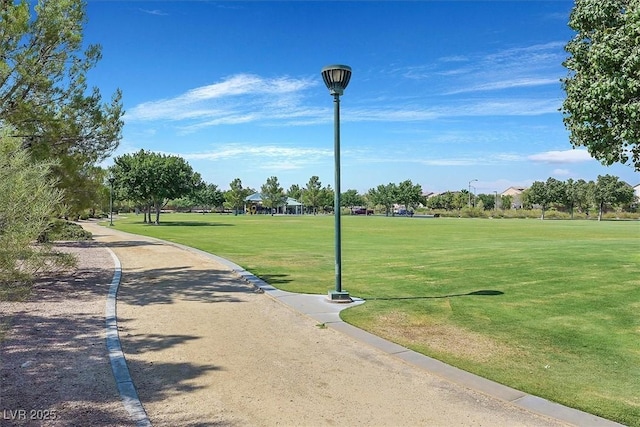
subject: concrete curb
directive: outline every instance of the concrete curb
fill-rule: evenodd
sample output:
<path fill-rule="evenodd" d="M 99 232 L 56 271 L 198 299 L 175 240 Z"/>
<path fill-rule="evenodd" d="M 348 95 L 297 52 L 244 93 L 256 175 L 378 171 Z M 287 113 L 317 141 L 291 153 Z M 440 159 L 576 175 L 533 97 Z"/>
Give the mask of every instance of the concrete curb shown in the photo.
<path fill-rule="evenodd" d="M 152 425 L 140 401 L 129 371 L 126 360 L 121 347 L 117 325 L 116 298 L 122 275 L 122 270 L 120 261 L 112 250 L 107 247 L 107 249 L 114 261 L 114 274 L 109 289 L 106 304 L 105 318 L 106 324 L 106 345 L 115 381 L 124 406 L 137 427 L 150 427 Z"/>

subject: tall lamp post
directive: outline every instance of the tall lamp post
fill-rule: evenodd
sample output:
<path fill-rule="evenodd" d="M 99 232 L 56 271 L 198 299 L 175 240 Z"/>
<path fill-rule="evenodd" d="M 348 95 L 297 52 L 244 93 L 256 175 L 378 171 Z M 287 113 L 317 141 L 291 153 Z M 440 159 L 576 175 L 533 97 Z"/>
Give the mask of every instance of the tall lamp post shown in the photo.
<path fill-rule="evenodd" d="M 348 292 L 342 290 L 341 275 L 341 226 L 340 203 L 340 194 L 341 190 L 340 183 L 340 101 L 339 97 L 342 95 L 350 80 L 352 72 L 350 66 L 340 65 L 331 65 L 323 68 L 321 72 L 324 82 L 330 93 L 334 98 L 334 149 L 335 167 L 334 206 L 335 228 L 335 291 L 329 291 L 329 299 L 333 302 L 352 302 Z"/>
<path fill-rule="evenodd" d="M 468 187 L 468 206 L 470 209 L 471 205 L 471 183 L 473 182 L 477 182 L 478 180 L 479 179 L 474 179 L 470 181 L 469 180 Z"/>
<path fill-rule="evenodd" d="M 110 186 L 110 226 L 113 226 L 113 186 L 115 179 L 112 175 L 108 179 Z"/>

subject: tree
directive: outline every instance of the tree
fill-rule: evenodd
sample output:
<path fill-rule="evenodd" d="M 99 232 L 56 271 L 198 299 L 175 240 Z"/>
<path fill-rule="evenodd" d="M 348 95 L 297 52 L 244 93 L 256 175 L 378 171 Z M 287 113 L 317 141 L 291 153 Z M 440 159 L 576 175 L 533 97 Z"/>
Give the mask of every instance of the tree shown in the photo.
<path fill-rule="evenodd" d="M 303 189 L 298 186 L 300 185 L 294 184 L 293 185 L 292 184 L 287 192 L 287 196 L 292 198 L 298 201 L 302 201 L 302 199 Z"/>
<path fill-rule="evenodd" d="M 356 189 L 350 189 L 345 192 L 341 194 L 341 205 L 344 207 L 348 207 L 352 210 L 354 206 L 361 206 L 365 204 L 364 197 L 358 193 Z"/>
<path fill-rule="evenodd" d="M 335 192 L 330 185 L 328 185 L 320 190 L 319 197 L 319 206 L 325 211 L 333 210 L 334 206 L 334 202 Z"/>
<path fill-rule="evenodd" d="M 545 220 L 544 219 L 545 211 L 549 203 L 548 195 L 545 187 L 545 183 L 540 181 L 535 181 L 528 189 L 523 192 L 523 198 L 527 204 L 536 205 L 540 206 L 542 213 L 541 219 Z"/>
<path fill-rule="evenodd" d="M 382 205 L 385 209 L 385 215 L 388 216 L 392 209 L 393 205 L 396 201 L 397 197 L 397 185 L 393 183 L 390 183 L 386 185 L 379 185 L 375 188 L 370 189 L 368 193 L 370 200 L 376 205 Z"/>
<path fill-rule="evenodd" d="M 138 208 L 144 212 L 144 223 L 147 223 L 147 214 L 150 214 L 150 204 L 151 204 L 149 192 L 150 185 L 149 180 L 149 176 L 146 172 L 145 164 L 146 162 L 146 157 L 152 153 L 142 150 L 135 154 L 128 154 L 115 159 L 115 163 L 110 172 L 114 179 L 113 185 L 115 196 L 120 200 L 128 200 Z M 149 215 L 149 222 L 151 221 Z"/>
<path fill-rule="evenodd" d="M 454 209 L 460 211 L 463 207 L 468 205 L 468 200 L 470 193 L 465 189 L 458 192 L 452 193 L 451 206 Z"/>
<path fill-rule="evenodd" d="M 588 216 L 591 208 L 595 202 L 594 196 L 595 190 L 595 183 L 592 181 L 587 182 L 581 179 L 576 181 L 574 186 L 574 190 L 576 194 L 576 205 L 580 211 L 584 213 Z"/>
<path fill-rule="evenodd" d="M 545 212 L 549 206 L 554 203 L 565 203 L 566 199 L 566 188 L 565 183 L 554 178 L 550 177 L 546 182 L 537 181 L 532 184 L 531 187 L 523 192 L 523 204 L 539 205 L 542 211 L 541 219 L 544 220 Z"/>
<path fill-rule="evenodd" d="M 565 204 L 567 196 L 566 184 L 562 181 L 556 179 L 550 176 L 545 183 L 545 185 L 549 200 L 552 205 L 554 203 L 559 204 Z"/>
<path fill-rule="evenodd" d="M 500 200 L 500 205 L 502 210 L 510 210 L 512 206 L 513 202 L 513 196 L 511 195 L 501 195 Z"/>
<path fill-rule="evenodd" d="M 234 210 L 234 215 L 238 215 L 238 212 L 243 209 L 245 200 L 250 194 L 248 189 L 243 188 L 241 180 L 239 178 L 235 178 L 230 184 L 230 189 L 225 194 L 225 198 L 226 202 L 230 208 Z"/>
<path fill-rule="evenodd" d="M 49 246 L 32 244 L 49 228 L 50 221 L 59 208 L 63 193 L 55 187 L 55 182 L 48 178 L 52 162 L 32 162 L 27 151 L 21 147 L 21 141 L 17 138 L 9 137 L 4 130 L 0 136 L 0 283 L 7 284 L 29 282 L 37 272 L 49 264 L 55 264 L 65 258 L 55 257 Z"/>
<path fill-rule="evenodd" d="M 483 209 L 486 210 L 492 210 L 496 208 L 495 204 L 496 202 L 496 196 L 493 194 L 486 194 L 482 193 L 477 196 L 478 200 L 479 199 L 478 203 L 482 202 Z"/>
<path fill-rule="evenodd" d="M 565 197 L 566 195 L 564 202 L 565 206 L 569 211 L 572 220 L 574 217 L 574 210 L 578 202 L 578 196 L 577 186 L 576 182 L 572 179 L 568 179 L 565 184 Z"/>
<path fill-rule="evenodd" d="M 640 104 L 637 97 L 640 92 L 640 76 L 638 69 L 640 54 L 637 48 L 640 37 L 640 3 L 636 0 L 577 0 L 570 17 L 569 26 L 577 33 L 565 47 L 570 56 L 563 64 L 568 70 L 568 77 L 562 80 L 566 96 L 561 109 L 565 125 L 570 133 L 570 142 L 574 147 L 585 146 L 591 155 L 607 166 L 617 162 L 625 164 L 630 163 L 640 172 Z"/>
<path fill-rule="evenodd" d="M 200 175 L 194 172 L 190 165 L 181 157 L 156 153 L 141 150 L 135 154 L 127 154 L 116 158 L 112 169 L 115 180 L 115 184 L 126 197 L 140 204 L 147 209 L 149 217 L 151 223 L 151 207 L 155 208 L 156 217 L 154 223 L 159 224 L 161 209 L 169 200 L 178 198 L 192 194 L 201 182 Z"/>
<path fill-rule="evenodd" d="M 305 190 L 303 194 L 303 202 L 306 205 L 311 207 L 314 215 L 317 213 L 317 209 L 321 203 L 321 193 L 322 185 L 320 181 L 318 176 L 312 176 L 306 185 Z"/>
<path fill-rule="evenodd" d="M 265 207 L 270 208 L 273 216 L 273 210 L 278 208 L 286 203 L 287 197 L 284 192 L 284 189 L 280 185 L 277 177 L 273 176 L 267 179 L 266 183 L 261 186 L 262 202 Z"/>
<path fill-rule="evenodd" d="M 633 188 L 625 182 L 619 181 L 619 178 L 611 175 L 605 175 L 603 176 L 598 176 L 597 182 L 595 184 L 594 198 L 599 208 L 598 220 L 600 221 L 607 205 L 617 205 L 632 202 L 635 196 Z"/>
<path fill-rule="evenodd" d="M 418 184 L 414 185 L 411 180 L 406 180 L 397 185 L 397 191 L 396 196 L 398 201 L 404 204 L 406 210 L 408 211 L 413 209 L 423 200 L 422 191 L 422 187 Z"/>
<path fill-rule="evenodd" d="M 98 88 L 88 89 L 87 73 L 101 58 L 100 46 L 90 45 L 83 51 L 83 26 L 86 20 L 84 2 L 80 0 L 40 0 L 35 7 L 36 17 L 30 16 L 29 3 L 23 0 L 19 2 L 5 1 L 0 2 L 0 122 L 12 128 L 34 160 L 57 159 L 50 169 L 60 188 L 65 188 L 65 202 L 77 211 L 88 206 L 86 188 L 93 188 L 96 182 L 85 184 L 86 180 L 91 180 L 95 177 L 90 168 L 107 157 L 117 148 L 121 135 L 123 111 L 119 89 L 113 96 L 110 103 L 103 103 Z"/>
<path fill-rule="evenodd" d="M 206 210 L 210 210 L 222 206 L 225 200 L 223 192 L 219 190 L 217 185 L 204 183 L 200 187 L 195 190 L 193 194 L 188 198 L 192 199 L 194 206 L 198 206 L 202 208 L 204 214 Z"/>

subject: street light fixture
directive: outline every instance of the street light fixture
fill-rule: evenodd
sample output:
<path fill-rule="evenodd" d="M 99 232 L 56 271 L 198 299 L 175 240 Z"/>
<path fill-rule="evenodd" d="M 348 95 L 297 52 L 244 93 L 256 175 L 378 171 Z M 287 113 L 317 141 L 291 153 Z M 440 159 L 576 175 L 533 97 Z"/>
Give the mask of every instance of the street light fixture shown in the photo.
<path fill-rule="evenodd" d="M 340 65 L 331 65 L 323 68 L 321 72 L 324 82 L 330 93 L 334 98 L 334 151 L 335 165 L 334 206 L 335 228 L 335 291 L 329 291 L 329 299 L 333 302 L 352 302 L 348 292 L 342 290 L 341 277 L 341 241 L 340 186 L 340 101 L 339 97 L 342 95 L 350 80 L 352 72 L 350 66 Z"/>
<path fill-rule="evenodd" d="M 468 187 L 468 206 L 470 209 L 471 205 L 471 183 L 473 182 L 477 182 L 478 180 L 479 179 L 474 179 L 470 181 L 469 180 Z"/>
<path fill-rule="evenodd" d="M 115 179 L 112 175 L 108 179 L 110 186 L 110 226 L 113 226 L 113 186 Z"/>

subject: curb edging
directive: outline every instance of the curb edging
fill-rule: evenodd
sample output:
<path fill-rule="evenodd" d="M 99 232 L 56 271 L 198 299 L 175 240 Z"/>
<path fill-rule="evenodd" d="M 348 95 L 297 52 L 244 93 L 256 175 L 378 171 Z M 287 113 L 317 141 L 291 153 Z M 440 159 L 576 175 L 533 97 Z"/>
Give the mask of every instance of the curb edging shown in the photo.
<path fill-rule="evenodd" d="M 129 371 L 125 357 L 121 347 L 117 325 L 116 300 L 117 294 L 122 276 L 122 269 L 120 261 L 115 254 L 110 248 L 106 247 L 114 262 L 114 274 L 109 289 L 106 302 L 105 316 L 106 336 L 106 344 L 111 366 L 118 391 L 125 408 L 135 423 L 136 427 L 151 427 L 152 425 L 141 403 Z"/>

